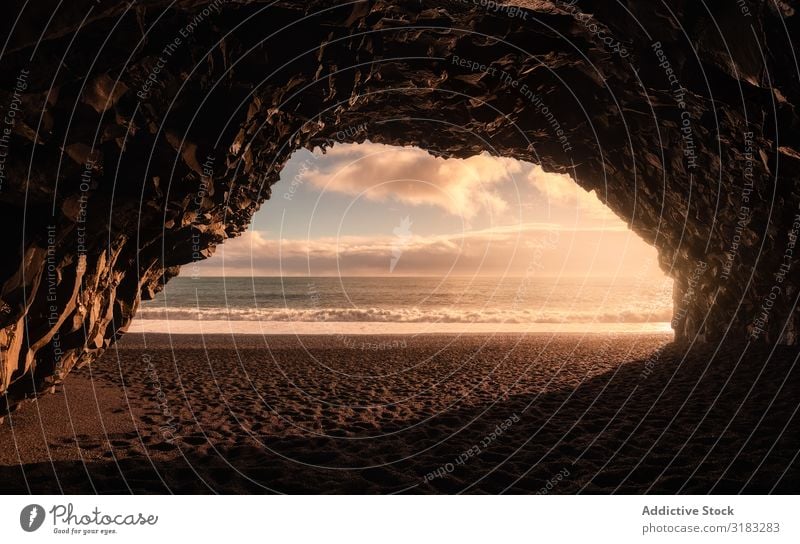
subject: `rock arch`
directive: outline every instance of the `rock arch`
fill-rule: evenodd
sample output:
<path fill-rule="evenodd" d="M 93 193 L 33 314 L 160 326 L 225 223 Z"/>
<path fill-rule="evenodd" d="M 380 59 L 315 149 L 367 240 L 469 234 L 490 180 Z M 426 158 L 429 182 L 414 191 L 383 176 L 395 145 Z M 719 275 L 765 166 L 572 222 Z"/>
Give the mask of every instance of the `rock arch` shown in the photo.
<path fill-rule="evenodd" d="M 800 82 L 792 38 L 798 36 L 798 15 L 786 1 L 698 2 L 508 0 L 504 5 L 477 1 L 333 1 L 188 0 L 175 5 L 165 0 L 138 3 L 12 2 L 3 24 L 8 38 L 0 59 L 3 126 L 0 201 L 4 261 L 0 269 L 0 389 L 10 409 L 22 398 L 49 390 L 75 367 L 92 362 L 125 331 L 141 300 L 150 297 L 185 265 L 210 254 L 218 243 L 245 230 L 293 150 L 341 141 L 417 145 L 437 154 L 464 157 L 486 151 L 543 165 L 546 170 L 571 173 L 584 188 L 597 190 L 611 208 L 659 251 L 661 265 L 675 280 L 675 336 L 679 342 L 718 342 L 727 339 L 796 344 L 798 331 L 796 235 L 800 229 L 800 127 L 796 107 L 800 99 Z"/>

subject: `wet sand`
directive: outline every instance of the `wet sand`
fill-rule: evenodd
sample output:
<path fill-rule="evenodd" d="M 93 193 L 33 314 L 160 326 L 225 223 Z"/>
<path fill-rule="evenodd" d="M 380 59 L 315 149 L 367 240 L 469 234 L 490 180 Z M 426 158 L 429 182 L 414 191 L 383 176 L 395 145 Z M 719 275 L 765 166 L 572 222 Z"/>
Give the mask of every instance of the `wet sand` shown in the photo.
<path fill-rule="evenodd" d="M 691 349 L 670 344 L 670 335 L 446 335 L 366 337 L 308 336 L 214 336 L 130 334 L 92 366 L 74 372 L 56 394 L 25 405 L 0 424 L 0 481 L 4 492 L 62 493 L 401 493 L 796 493 L 800 491 L 800 446 L 798 350 L 786 348 L 731 348 L 715 353 L 711 347 Z"/>

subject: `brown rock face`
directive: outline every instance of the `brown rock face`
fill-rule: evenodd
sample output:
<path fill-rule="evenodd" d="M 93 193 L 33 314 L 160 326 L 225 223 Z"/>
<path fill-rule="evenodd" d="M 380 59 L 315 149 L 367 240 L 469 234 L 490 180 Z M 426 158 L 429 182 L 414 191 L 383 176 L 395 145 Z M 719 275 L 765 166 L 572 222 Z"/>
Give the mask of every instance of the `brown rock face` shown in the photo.
<path fill-rule="evenodd" d="M 584 188 L 592 189 L 644 239 L 658 247 L 661 265 L 675 280 L 675 334 L 678 341 L 798 343 L 798 310 L 800 205 L 800 80 L 792 39 L 797 40 L 800 19 L 792 2 L 594 1 L 516 0 L 503 7 L 464 0 L 335 2 L 327 1 L 149 0 L 136 3 L 47 0 L 4 4 L 5 48 L 1 51 L 0 218 L 3 228 L 0 274 L 0 389 L 10 406 L 61 381 L 73 367 L 91 362 L 126 329 L 141 300 L 152 297 L 183 265 L 210 255 L 217 244 L 244 231 L 292 152 L 343 140 L 419 146 L 437 154 L 465 157 L 484 151 L 541 164 L 546 170 L 570 173 Z"/>

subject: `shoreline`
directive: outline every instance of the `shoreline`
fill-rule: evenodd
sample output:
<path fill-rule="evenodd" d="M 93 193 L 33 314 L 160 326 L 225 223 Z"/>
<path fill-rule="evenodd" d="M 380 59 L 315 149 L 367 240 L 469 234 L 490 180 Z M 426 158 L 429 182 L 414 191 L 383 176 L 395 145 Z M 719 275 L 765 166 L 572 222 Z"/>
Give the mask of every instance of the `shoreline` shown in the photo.
<path fill-rule="evenodd" d="M 327 336 L 346 335 L 413 335 L 436 334 L 458 335 L 467 334 L 630 334 L 672 334 L 670 322 L 591 323 L 587 322 L 559 323 L 456 323 L 344 321 L 268 321 L 202 320 L 169 320 L 139 319 L 133 321 L 128 328 L 128 334 L 204 334 L 271 335 L 323 335 Z"/>

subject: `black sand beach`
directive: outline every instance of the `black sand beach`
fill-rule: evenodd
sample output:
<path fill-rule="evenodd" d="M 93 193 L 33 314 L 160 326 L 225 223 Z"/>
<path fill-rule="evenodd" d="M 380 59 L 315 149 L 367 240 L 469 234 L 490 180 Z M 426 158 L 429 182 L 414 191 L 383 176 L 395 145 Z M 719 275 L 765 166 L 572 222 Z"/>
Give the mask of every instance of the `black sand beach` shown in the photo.
<path fill-rule="evenodd" d="M 374 337 L 148 336 L 128 335 L 95 364 L 73 373 L 57 393 L 23 405 L 0 425 L 0 477 L 3 492 L 69 493 L 554 493 L 797 493 L 800 489 L 797 350 L 782 347 L 691 349 L 670 344 L 670 335 L 545 335 Z"/>

